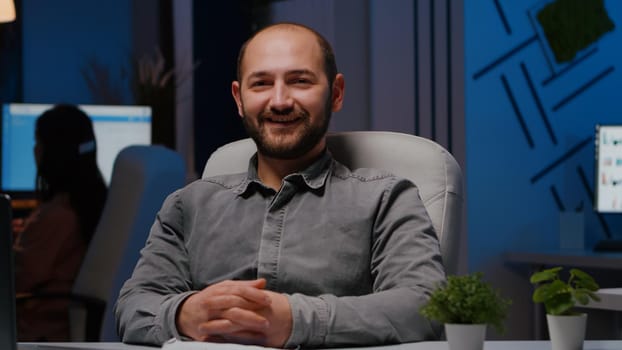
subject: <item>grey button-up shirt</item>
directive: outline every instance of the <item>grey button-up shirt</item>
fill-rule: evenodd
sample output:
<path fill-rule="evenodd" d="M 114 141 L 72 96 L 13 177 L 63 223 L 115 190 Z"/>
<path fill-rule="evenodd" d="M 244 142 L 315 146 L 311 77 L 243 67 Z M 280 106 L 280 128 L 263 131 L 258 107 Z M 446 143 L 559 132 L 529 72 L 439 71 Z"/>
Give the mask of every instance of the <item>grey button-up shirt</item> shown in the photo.
<path fill-rule="evenodd" d="M 267 289 L 286 294 L 291 305 L 293 323 L 292 332 L 286 346 L 324 347 L 350 345 L 372 345 L 435 339 L 439 333 L 438 325 L 428 322 L 418 312 L 434 288 L 445 279 L 437 237 L 414 183 L 379 170 L 363 169 L 351 171 L 326 154 L 304 171 L 286 176 L 278 193 L 258 180 L 255 157 L 251 160 L 248 173 L 220 176 L 199 180 L 172 194 L 167 198 L 158 214 L 133 275 L 122 288 L 115 310 L 120 334 L 124 342 L 160 344 L 173 337 L 181 337 L 176 328 L 175 315 L 180 303 L 192 293 L 223 280 L 246 280 L 264 277 L 267 281 Z"/>

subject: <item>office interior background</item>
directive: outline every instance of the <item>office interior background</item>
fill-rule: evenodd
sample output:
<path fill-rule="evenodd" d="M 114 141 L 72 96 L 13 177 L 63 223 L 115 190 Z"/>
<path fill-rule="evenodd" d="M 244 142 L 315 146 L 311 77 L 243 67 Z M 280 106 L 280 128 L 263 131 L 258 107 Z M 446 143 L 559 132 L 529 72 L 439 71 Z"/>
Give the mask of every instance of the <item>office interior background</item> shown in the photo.
<path fill-rule="evenodd" d="M 533 312 L 528 267 L 506 262 L 503 255 L 508 251 L 557 250 L 565 237 L 559 232 L 561 213 L 576 212 L 583 218 L 584 247 L 589 250 L 597 241 L 610 236 L 622 239 L 622 214 L 598 214 L 592 209 L 594 185 L 594 125 L 622 123 L 621 95 L 622 79 L 619 64 L 622 60 L 622 1 L 604 0 L 607 15 L 615 27 L 593 40 L 569 62 L 558 63 L 535 14 L 553 0 L 297 0 L 263 1 L 122 0 L 93 1 L 75 0 L 16 0 L 17 22 L 0 25 L 0 102 L 107 104 L 135 104 L 131 88 L 132 62 L 141 57 L 155 58 L 159 48 L 168 70 L 174 67 L 178 74 L 173 107 L 159 122 L 161 133 L 156 140 L 178 150 L 185 158 L 191 179 L 199 175 L 210 153 L 224 143 L 246 137 L 230 94 L 230 83 L 235 77 L 235 62 L 239 46 L 255 28 L 270 22 L 293 21 L 309 25 L 325 35 L 334 45 L 338 64 L 346 79 L 345 109 L 334 115 L 330 130 L 385 130 L 403 132 L 432 138 L 450 150 L 463 168 L 467 194 L 462 255 L 462 272 L 482 271 L 490 282 L 513 301 L 505 334 L 491 334 L 488 338 L 529 339 L 533 338 Z M 622 284 L 615 271 L 597 271 L 602 287 L 618 287 Z M 96 84 L 88 85 L 88 75 L 97 74 Z"/>

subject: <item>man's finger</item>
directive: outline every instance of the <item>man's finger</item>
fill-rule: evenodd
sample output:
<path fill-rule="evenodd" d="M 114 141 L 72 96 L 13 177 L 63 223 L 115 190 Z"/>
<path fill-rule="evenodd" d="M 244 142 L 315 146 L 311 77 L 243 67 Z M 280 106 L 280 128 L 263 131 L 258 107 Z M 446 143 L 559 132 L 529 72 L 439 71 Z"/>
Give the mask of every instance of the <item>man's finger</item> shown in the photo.
<path fill-rule="evenodd" d="M 261 289 L 265 288 L 267 281 L 263 278 L 259 278 L 261 279 L 249 280 L 229 280 L 223 281 L 217 284 L 228 285 L 243 285 L 247 286 Z"/>
<path fill-rule="evenodd" d="M 202 303 L 205 308 L 209 310 L 223 310 L 233 308 L 235 307 L 250 310 L 257 310 L 268 305 L 264 302 L 258 303 L 244 298 L 236 295 L 217 295 L 205 299 Z"/>
<path fill-rule="evenodd" d="M 235 308 L 222 312 L 221 318 L 215 319 L 205 322 L 200 325 L 199 330 L 204 334 L 228 334 L 245 330 L 248 331 L 259 332 L 263 332 L 269 328 L 269 323 L 267 319 L 251 311 Z"/>
<path fill-rule="evenodd" d="M 244 281 L 224 281 L 205 288 L 202 292 L 206 295 L 236 295 L 252 302 L 258 303 L 262 305 L 269 305 L 271 301 L 269 297 L 265 294 L 261 288 L 265 287 L 265 279 L 258 279 L 260 280 Z"/>

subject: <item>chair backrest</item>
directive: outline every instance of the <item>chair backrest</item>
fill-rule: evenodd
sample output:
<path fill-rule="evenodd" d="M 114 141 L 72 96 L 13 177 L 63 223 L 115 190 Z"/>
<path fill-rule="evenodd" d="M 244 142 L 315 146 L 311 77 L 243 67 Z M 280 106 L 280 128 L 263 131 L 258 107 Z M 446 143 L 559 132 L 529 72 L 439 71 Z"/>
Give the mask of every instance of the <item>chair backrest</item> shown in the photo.
<path fill-rule="evenodd" d="M 398 176 L 410 179 L 419 189 L 421 197 L 439 238 L 443 260 L 448 274 L 456 274 L 458 270 L 463 208 L 463 181 L 460 167 L 452 155 L 440 145 L 428 139 L 403 133 L 372 131 L 355 131 L 328 134 L 327 139 L 328 148 L 336 159 L 351 169 L 364 168 L 374 168 L 387 170 Z M 227 144 L 216 150 L 207 161 L 202 178 L 218 175 L 245 172 L 248 166 L 248 161 L 257 148 L 251 139 L 244 139 Z"/>
<path fill-rule="evenodd" d="M 129 278 L 138 259 L 140 250 L 144 245 L 158 210 L 167 195 L 185 184 L 185 166 L 182 158 L 178 153 L 162 146 L 135 145 L 124 148 L 115 159 L 107 199 L 99 222 L 74 285 L 72 292 L 106 301 L 106 307 L 99 340 L 108 341 L 118 341 L 112 310 L 122 284 Z M 84 321 L 78 313 L 72 317 L 70 313 L 71 330 L 80 334 Z"/>

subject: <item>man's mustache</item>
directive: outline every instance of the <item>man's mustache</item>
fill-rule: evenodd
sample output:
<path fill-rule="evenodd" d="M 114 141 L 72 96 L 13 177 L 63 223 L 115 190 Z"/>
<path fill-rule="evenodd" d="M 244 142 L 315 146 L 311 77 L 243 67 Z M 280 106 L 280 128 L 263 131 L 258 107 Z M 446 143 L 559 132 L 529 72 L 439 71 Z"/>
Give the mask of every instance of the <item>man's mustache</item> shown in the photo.
<path fill-rule="evenodd" d="M 302 110 L 297 111 L 294 108 L 283 110 L 275 110 L 265 111 L 259 114 L 259 119 L 262 120 L 269 119 L 273 119 L 276 117 L 282 117 L 303 118 L 301 119 L 307 118 L 308 115 L 309 114 Z"/>

